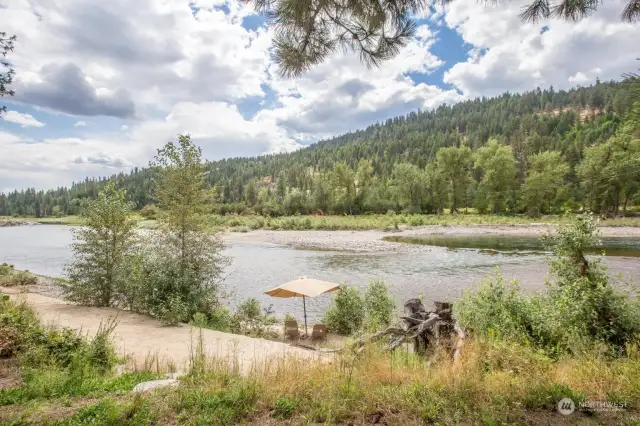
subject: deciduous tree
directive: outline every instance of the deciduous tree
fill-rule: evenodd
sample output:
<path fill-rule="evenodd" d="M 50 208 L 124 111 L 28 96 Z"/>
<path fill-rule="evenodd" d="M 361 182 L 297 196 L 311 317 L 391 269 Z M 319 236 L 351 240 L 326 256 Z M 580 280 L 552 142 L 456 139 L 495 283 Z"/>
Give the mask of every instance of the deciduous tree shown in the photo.
<path fill-rule="evenodd" d="M 70 300 L 85 305 L 106 307 L 115 306 L 123 302 L 127 278 L 126 258 L 128 249 L 133 245 L 135 223 L 129 216 L 132 206 L 126 199 L 126 190 L 116 189 L 113 182 L 109 182 L 95 200 L 89 201 L 84 214 L 85 221 L 82 227 L 74 228 L 74 241 L 72 245 L 73 258 L 67 269 L 69 284 L 66 289 L 66 297 Z"/>

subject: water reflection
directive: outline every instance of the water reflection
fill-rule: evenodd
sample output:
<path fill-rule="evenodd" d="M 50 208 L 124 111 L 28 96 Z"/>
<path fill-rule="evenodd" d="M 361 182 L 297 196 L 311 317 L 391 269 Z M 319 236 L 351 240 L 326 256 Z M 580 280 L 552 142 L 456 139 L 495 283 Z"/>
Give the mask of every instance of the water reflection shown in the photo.
<path fill-rule="evenodd" d="M 512 255 L 541 255 L 547 253 L 540 238 L 535 236 L 499 235 L 454 235 L 431 235 L 417 237 L 395 236 L 384 237 L 385 241 L 444 247 L 452 250 L 463 249 L 480 249 L 483 254 L 496 254 L 500 253 Z M 603 237 L 601 246 L 590 248 L 587 253 L 610 256 L 640 257 L 640 239 L 627 237 Z"/>

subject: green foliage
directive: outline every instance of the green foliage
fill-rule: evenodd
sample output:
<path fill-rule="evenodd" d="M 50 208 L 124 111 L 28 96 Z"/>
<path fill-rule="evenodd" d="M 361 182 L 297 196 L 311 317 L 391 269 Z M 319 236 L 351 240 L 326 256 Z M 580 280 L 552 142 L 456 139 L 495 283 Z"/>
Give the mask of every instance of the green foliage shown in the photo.
<path fill-rule="evenodd" d="M 272 328 L 279 322 L 274 315 L 271 305 L 267 308 L 262 308 L 259 301 L 254 298 L 249 298 L 239 304 L 230 320 L 231 331 L 235 333 L 242 334 L 254 337 L 268 337 L 273 338 L 277 337 L 277 332 Z"/>
<path fill-rule="evenodd" d="M 157 183 L 155 189 L 156 199 L 165 212 L 159 219 L 160 228 L 155 236 L 142 244 L 138 254 L 137 263 L 133 269 L 137 278 L 136 287 L 142 301 L 136 304 L 137 309 L 160 318 L 167 326 L 190 320 L 195 312 L 208 312 L 218 304 L 218 281 L 225 260 L 219 255 L 223 245 L 217 235 L 204 234 L 203 213 L 207 195 L 204 185 L 204 169 L 200 159 L 201 151 L 191 141 L 189 136 L 180 136 L 178 146 L 169 141 L 158 153 L 155 160 Z"/>
<path fill-rule="evenodd" d="M 325 314 L 324 321 L 330 331 L 342 335 L 350 335 L 360 330 L 364 322 L 366 313 L 364 301 L 357 288 L 349 286 L 343 285 L 333 298 L 332 304 Z"/>
<path fill-rule="evenodd" d="M 13 96 L 15 92 L 7 88 L 12 84 L 15 73 L 14 69 L 10 67 L 9 63 L 3 60 L 9 52 L 14 51 L 14 44 L 17 39 L 17 35 L 9 36 L 4 32 L 0 32 L 0 55 L 3 59 L 0 60 L 0 65 L 2 65 L 2 72 L 0 72 L 0 97 L 9 96 Z M 0 108 L 0 115 L 6 111 L 6 106 L 2 105 Z"/>
<path fill-rule="evenodd" d="M 637 295 L 621 293 L 609 285 L 608 278 L 598 260 L 586 260 L 583 253 L 586 247 L 593 247 L 597 240 L 595 222 L 588 214 L 574 218 L 567 224 L 560 226 L 556 234 L 545 239 L 554 252 L 554 258 L 551 262 L 551 272 L 555 280 L 548 284 L 548 292 L 530 297 L 521 296 L 516 283 L 506 285 L 499 275 L 495 280 L 489 278 L 477 291 L 467 291 L 461 300 L 457 302 L 454 311 L 460 324 L 483 336 L 506 338 L 532 344 L 550 354 L 586 352 L 599 344 L 614 352 L 622 352 L 638 341 L 640 334 L 640 304 Z"/>
<path fill-rule="evenodd" d="M 14 271 L 14 266 L 6 263 L 2 263 L 4 264 L 0 264 L 0 276 L 6 276 L 11 275 Z"/>
<path fill-rule="evenodd" d="M 16 271 L 13 265 L 9 265 L 5 263 L 0 265 L 0 286 L 11 287 L 17 286 L 21 286 L 36 285 L 38 281 L 38 277 L 28 271 Z"/>
<path fill-rule="evenodd" d="M 377 66 L 394 58 L 409 42 L 418 27 L 416 20 L 417 11 L 434 6 L 433 2 L 419 2 L 403 0 L 365 1 L 345 4 L 335 0 L 325 0 L 320 4 L 300 4 L 292 0 L 281 0 L 276 2 L 268 0 L 251 0 L 257 10 L 263 11 L 272 25 L 274 34 L 273 45 L 274 54 L 279 74 L 284 77 L 299 77 L 316 65 L 321 64 L 338 52 L 352 52 L 368 67 Z M 587 0 L 567 1 L 546 1 L 536 1 L 523 5 L 518 16 L 523 22 L 536 24 L 554 18 L 575 22 L 588 16 L 599 8 L 599 4 Z M 640 21 L 640 8 L 635 0 L 626 0 L 620 15 L 622 21 L 632 23 Z M 599 102 L 590 102 L 600 108 L 605 105 L 602 93 L 596 92 Z"/>
<path fill-rule="evenodd" d="M 625 213 L 629 203 L 637 193 L 640 186 L 640 138 L 634 135 L 635 125 L 630 120 L 605 144 L 592 146 L 585 149 L 583 162 L 577 168 L 577 174 L 583 182 L 586 192 L 588 205 L 591 210 L 597 212 L 610 212 L 616 216 L 621 206 Z"/>
<path fill-rule="evenodd" d="M 455 147 L 441 148 L 437 153 L 437 172 L 445 179 L 447 183 L 450 202 L 450 210 L 452 214 L 457 212 L 459 206 L 464 204 L 467 188 L 471 180 L 470 171 L 472 167 L 472 153 L 470 149 L 464 145 L 460 147 Z"/>
<path fill-rule="evenodd" d="M 89 202 L 84 213 L 85 225 L 74 229 L 74 241 L 72 245 L 73 257 L 71 262 L 67 267 L 69 282 L 65 289 L 67 298 L 72 301 L 91 306 L 117 306 L 123 299 L 124 288 L 128 279 L 126 264 L 127 253 L 134 240 L 134 223 L 129 214 L 133 205 L 126 201 L 126 191 L 116 189 L 114 183 L 109 182 L 100 193 L 97 199 Z"/>
<path fill-rule="evenodd" d="M 509 190 L 515 187 L 516 181 L 516 163 L 511 146 L 501 145 L 494 139 L 488 142 L 486 146 L 479 149 L 476 154 L 476 167 L 481 172 L 483 177 L 480 183 L 483 193 L 486 197 L 489 205 L 494 213 L 499 213 L 504 210 L 507 197 Z"/>
<path fill-rule="evenodd" d="M 601 82 L 592 86 L 559 91 L 548 89 L 468 101 L 427 111 L 419 111 L 318 143 L 292 153 L 215 161 L 204 164 L 205 212 L 222 215 L 245 215 L 254 213 L 272 218 L 321 211 L 326 214 L 353 214 L 399 212 L 441 213 L 455 201 L 454 211 L 474 207 L 481 213 L 492 211 L 536 214 L 557 213 L 579 209 L 584 205 L 591 210 L 612 215 L 623 213 L 635 203 L 640 203 L 640 194 L 635 164 L 638 133 L 633 131 L 633 123 L 625 123 L 633 104 L 633 94 L 624 83 Z M 106 179 L 87 179 L 64 188 L 48 191 L 36 191 L 32 188 L 0 195 L 0 215 L 27 215 L 47 217 L 80 213 L 105 185 Z M 158 169 L 153 167 L 110 177 L 117 187 L 124 188 L 137 209 L 156 203 L 153 187 L 158 188 Z M 559 185 L 546 184 L 560 182 L 547 161 L 541 169 L 535 156 L 547 152 L 556 152 L 570 169 Z M 486 159 L 489 176 L 482 169 L 479 153 L 491 141 L 501 147 L 499 155 Z M 406 187 L 395 170 L 402 163 L 417 167 L 407 176 L 413 187 Z M 472 174 L 465 173 L 466 161 L 465 146 L 472 151 Z M 501 174 L 512 175 L 512 182 L 505 186 Z M 285 198 L 295 190 L 286 211 L 284 207 Z"/>
<path fill-rule="evenodd" d="M 180 296 L 174 293 L 171 293 L 166 296 L 162 296 L 164 300 L 158 309 L 153 311 L 155 315 L 160 319 L 163 325 L 168 326 L 174 326 L 182 322 L 185 322 L 189 317 L 190 311 L 187 305 Z"/>
<path fill-rule="evenodd" d="M 148 204 L 143 207 L 140 211 L 140 215 L 144 218 L 148 220 L 157 220 L 160 213 L 160 211 L 158 207 L 152 204 Z"/>
<path fill-rule="evenodd" d="M 98 392 L 105 392 L 121 389 L 128 389 L 139 380 L 150 375 L 126 375 L 116 378 L 111 375 L 111 370 L 116 361 L 115 354 L 110 337 L 116 324 L 114 320 L 101 324 L 95 336 L 90 340 L 74 330 L 44 327 L 30 308 L 24 303 L 20 304 L 9 300 L 0 300 L 0 356 L 16 358 L 20 366 L 23 380 L 23 384 L 15 388 L 0 390 L 0 405 L 13 404 L 37 398 L 83 395 Z"/>
<path fill-rule="evenodd" d="M 298 400 L 294 398 L 285 396 L 277 399 L 275 403 L 273 417 L 280 419 L 287 419 L 291 418 L 299 404 Z"/>
<path fill-rule="evenodd" d="M 371 332 L 379 330 L 390 325 L 393 319 L 395 304 L 394 299 L 388 294 L 388 287 L 383 281 L 377 280 L 371 280 L 364 295 L 364 303 L 366 315 L 365 319 L 366 329 Z"/>
<path fill-rule="evenodd" d="M 498 336 L 506 340 L 527 341 L 527 324 L 530 320 L 529 315 L 530 307 L 529 300 L 521 295 L 519 287 L 516 281 L 506 282 L 500 274 L 487 277 L 476 290 L 467 289 L 462 298 L 455 303 L 454 311 L 458 322 L 460 326 L 484 337 Z"/>
<path fill-rule="evenodd" d="M 550 213 L 558 210 L 561 203 L 559 196 L 564 185 L 564 180 L 569 171 L 569 167 L 566 162 L 562 160 L 560 153 L 555 151 L 546 151 L 531 157 L 530 161 L 528 174 L 523 189 L 525 203 L 528 213 L 533 216 L 537 216 L 543 213 Z"/>

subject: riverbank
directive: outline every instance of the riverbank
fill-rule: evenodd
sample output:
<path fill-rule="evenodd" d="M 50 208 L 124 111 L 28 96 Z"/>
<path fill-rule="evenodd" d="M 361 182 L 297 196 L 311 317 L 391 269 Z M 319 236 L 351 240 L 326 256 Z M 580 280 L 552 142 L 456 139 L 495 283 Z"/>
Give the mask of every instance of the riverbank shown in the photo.
<path fill-rule="evenodd" d="M 633 355 L 608 358 L 595 352 L 553 360 L 527 347 L 495 339 L 491 341 L 468 339 L 457 362 L 452 360 L 444 349 L 424 358 L 401 350 L 389 354 L 371 345 L 359 354 L 335 354 L 335 362 L 313 362 L 293 348 L 288 357 L 278 351 L 269 360 L 253 365 L 248 374 L 212 351 L 207 351 L 197 335 L 192 341 L 188 369 L 169 381 L 172 386 L 141 393 L 131 391 L 142 381 L 165 378 L 153 354 L 140 365 L 121 369 L 110 355 L 109 334 L 91 340 L 94 330 L 84 330 L 79 342 L 69 333 L 38 332 L 42 339 L 29 340 L 27 331 L 47 330 L 43 316 L 40 325 L 25 306 L 0 299 L 0 313 L 9 319 L 9 328 L 25 339 L 16 341 L 29 345 L 0 362 L 0 424 L 66 425 L 107 424 L 127 425 L 204 424 L 227 425 L 241 424 L 280 425 L 322 424 L 351 425 L 382 424 L 394 425 L 521 424 L 537 425 L 604 424 L 637 424 L 639 417 L 636 404 L 640 397 L 636 384 L 640 371 L 640 361 Z M 145 323 L 131 325 L 137 332 L 131 339 L 146 341 L 160 336 L 146 335 Z M 575 410 L 561 415 L 558 404 L 569 397 Z M 173 341 L 159 340 L 160 347 L 171 345 Z M 167 328 L 153 327 L 152 333 L 164 332 Z M 118 317 L 119 327 L 130 318 Z M 170 330 L 183 333 L 182 339 L 187 339 L 186 333 L 179 328 Z M 66 358 L 74 359 L 72 363 L 63 363 Z M 29 357 L 33 350 L 39 357 Z M 63 346 L 54 338 L 69 344 Z M 116 327 L 115 344 L 119 341 Z M 56 306 L 64 311 L 68 306 Z"/>
<path fill-rule="evenodd" d="M 37 294 L 38 289 L 32 288 L 27 292 L 21 288 L 0 287 L 0 294 L 7 294 L 12 300 L 26 302 L 37 314 L 43 323 L 76 330 L 85 335 L 94 336 L 100 327 L 111 319 L 116 321 L 113 337 L 117 355 L 125 359 L 134 367 L 138 368 L 150 362 L 164 370 L 170 366 L 186 372 L 195 344 L 202 344 L 207 356 L 215 358 L 221 362 L 226 362 L 237 367 L 241 373 L 248 374 L 254 366 L 272 362 L 278 362 L 290 356 L 296 357 L 311 361 L 322 358 L 323 354 L 298 348 L 283 342 L 255 338 L 182 324 L 175 327 L 163 327 L 160 322 L 148 316 L 112 308 L 100 308 L 75 305 L 60 299 Z"/>
<path fill-rule="evenodd" d="M 533 218 L 523 215 L 512 216 L 494 215 L 483 215 L 470 213 L 453 215 L 446 214 L 440 215 L 408 214 L 379 214 L 352 216 L 286 216 L 274 218 L 254 215 L 241 216 L 235 215 L 220 216 L 211 214 L 205 216 L 205 225 L 212 231 L 225 230 L 237 232 L 247 232 L 253 230 L 314 230 L 321 231 L 356 230 L 375 230 L 396 231 L 431 226 L 463 227 L 468 226 L 529 226 L 556 225 L 567 220 L 565 216 L 545 216 L 537 218 Z M 38 218 L 33 217 L 13 218 L 0 218 L 0 224 L 4 222 L 10 222 L 14 224 L 31 224 L 36 223 L 78 226 L 82 224 L 82 218 L 77 216 Z M 601 220 L 598 225 L 603 228 L 616 227 L 640 227 L 640 217 L 621 217 L 610 219 Z M 156 224 L 156 220 L 146 219 L 136 213 L 132 216 L 140 228 L 153 228 Z"/>
<path fill-rule="evenodd" d="M 399 236 L 404 237 L 417 237 L 433 235 L 462 236 L 494 235 L 503 236 L 542 236 L 555 230 L 555 225 L 534 223 L 533 224 L 503 225 L 484 225 L 444 226 L 439 225 L 418 227 L 396 231 L 365 230 L 361 231 L 283 231 L 253 230 L 242 233 L 234 232 L 227 232 L 222 235 L 223 240 L 230 242 L 255 243 L 262 244 L 274 244 L 309 250 L 329 250 L 359 252 L 398 252 L 429 251 L 429 246 L 420 246 L 399 242 L 386 241 L 382 238 Z M 599 227 L 600 232 L 603 237 L 633 237 L 640 238 L 640 227 L 623 226 L 625 227 Z"/>

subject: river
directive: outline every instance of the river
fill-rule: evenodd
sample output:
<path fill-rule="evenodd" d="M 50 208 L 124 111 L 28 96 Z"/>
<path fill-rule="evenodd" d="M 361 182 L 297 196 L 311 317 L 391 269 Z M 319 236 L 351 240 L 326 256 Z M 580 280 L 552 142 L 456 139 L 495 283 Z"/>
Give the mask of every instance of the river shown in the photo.
<path fill-rule="evenodd" d="M 499 268 L 503 276 L 509 279 L 517 278 L 523 290 L 529 292 L 544 288 L 547 255 L 538 251 L 512 252 L 432 246 L 416 246 L 415 250 L 396 250 L 356 253 L 342 251 L 297 249 L 289 246 L 257 241 L 251 241 L 231 235 L 224 253 L 231 259 L 223 280 L 223 286 L 230 294 L 229 301 L 230 305 L 249 297 L 256 297 L 266 306 L 271 304 L 279 317 L 289 312 L 301 319 L 302 305 L 300 299 L 276 299 L 262 294 L 268 289 L 301 276 L 305 276 L 364 287 L 370 279 L 381 279 L 387 283 L 399 306 L 406 299 L 422 295 L 427 302 L 435 300 L 446 301 L 457 299 L 463 292 Z M 70 260 L 72 236 L 70 227 L 54 225 L 37 225 L 0 228 L 0 262 L 14 264 L 17 269 L 26 269 L 38 274 L 60 277 L 64 277 L 64 265 Z M 625 256 L 603 258 L 612 275 L 621 274 L 624 280 L 640 281 L 640 259 Z M 327 308 L 331 295 L 325 295 L 307 301 L 307 310 L 311 320 L 320 318 Z M 640 239 L 635 239 L 633 244 L 640 243 Z"/>

